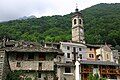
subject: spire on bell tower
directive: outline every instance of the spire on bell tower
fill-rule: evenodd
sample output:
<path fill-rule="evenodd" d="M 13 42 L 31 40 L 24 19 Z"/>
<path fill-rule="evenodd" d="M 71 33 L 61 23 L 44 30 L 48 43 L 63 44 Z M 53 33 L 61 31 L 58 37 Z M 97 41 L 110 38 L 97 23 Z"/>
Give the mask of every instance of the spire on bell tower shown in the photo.
<path fill-rule="evenodd" d="M 72 17 L 72 41 L 75 42 L 85 43 L 84 37 L 85 39 L 84 35 L 84 33 L 83 20 L 80 12 L 79 11 L 78 6 L 76 3 L 76 8 L 74 13 Z"/>
<path fill-rule="evenodd" d="M 78 10 L 78 6 L 76 2 L 76 7 L 75 12 L 78 12 L 79 8 Z"/>

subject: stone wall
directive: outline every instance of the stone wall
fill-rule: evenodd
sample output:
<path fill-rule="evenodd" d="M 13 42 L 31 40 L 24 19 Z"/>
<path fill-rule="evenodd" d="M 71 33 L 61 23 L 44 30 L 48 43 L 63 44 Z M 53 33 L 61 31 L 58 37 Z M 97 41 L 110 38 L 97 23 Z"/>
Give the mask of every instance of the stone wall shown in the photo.
<path fill-rule="evenodd" d="M 10 71 L 8 62 L 7 57 L 7 55 L 4 50 L 0 50 L 0 80 L 5 80 L 7 75 L 9 72 Z"/>
<path fill-rule="evenodd" d="M 69 66 L 71 69 L 71 73 L 65 73 L 65 66 L 58 66 L 57 69 L 57 74 L 58 80 L 75 80 L 75 67 L 71 66 Z"/>
<path fill-rule="evenodd" d="M 39 70 L 42 71 L 40 70 L 46 71 L 44 70 L 53 71 L 54 69 L 54 62 L 52 61 L 9 61 L 10 66 L 11 70 Z M 41 69 L 39 69 L 39 63 L 41 63 Z M 20 63 L 20 66 L 17 67 L 17 64 Z"/>
<path fill-rule="evenodd" d="M 45 60 L 39 60 L 39 53 L 34 53 L 34 55 L 34 59 L 30 60 L 28 58 L 28 54 L 33 54 L 33 53 L 20 53 L 24 55 L 22 60 L 16 60 L 16 57 L 17 53 L 9 53 L 9 62 L 11 70 L 40 70 L 40 66 L 41 68 L 41 70 L 45 70 L 52 71 L 54 70 L 54 54 L 51 53 L 45 54 Z M 41 52 L 40 54 L 42 54 Z"/>

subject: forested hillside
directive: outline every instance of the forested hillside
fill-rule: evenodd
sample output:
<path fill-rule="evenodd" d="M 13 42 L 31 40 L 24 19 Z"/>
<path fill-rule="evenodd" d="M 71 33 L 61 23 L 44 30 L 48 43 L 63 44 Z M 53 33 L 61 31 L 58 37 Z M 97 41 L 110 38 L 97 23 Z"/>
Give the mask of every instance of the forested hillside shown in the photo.
<path fill-rule="evenodd" d="M 5 36 L 9 38 L 10 39 L 20 40 L 33 41 L 41 42 L 46 41 L 53 41 L 57 42 L 60 41 L 64 41 L 71 40 L 71 21 L 72 13 L 62 16 L 58 15 L 52 16 L 44 16 L 40 18 L 29 19 L 25 20 L 17 20 L 5 22 L 1 22 L 0 25 L 0 37 L 1 39 Z M 116 3 L 117 4 L 99 4 L 86 9 L 81 11 L 84 21 L 85 32 L 86 42 L 92 44 L 108 43 L 112 44 L 113 45 L 120 45 L 120 4 Z"/>

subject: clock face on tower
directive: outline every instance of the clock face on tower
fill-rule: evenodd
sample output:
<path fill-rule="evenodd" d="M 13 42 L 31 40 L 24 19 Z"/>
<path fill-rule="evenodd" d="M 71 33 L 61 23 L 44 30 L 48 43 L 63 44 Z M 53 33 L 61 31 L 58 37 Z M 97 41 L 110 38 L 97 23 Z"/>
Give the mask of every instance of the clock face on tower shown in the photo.
<path fill-rule="evenodd" d="M 80 32 L 83 33 L 83 29 L 80 28 Z"/>

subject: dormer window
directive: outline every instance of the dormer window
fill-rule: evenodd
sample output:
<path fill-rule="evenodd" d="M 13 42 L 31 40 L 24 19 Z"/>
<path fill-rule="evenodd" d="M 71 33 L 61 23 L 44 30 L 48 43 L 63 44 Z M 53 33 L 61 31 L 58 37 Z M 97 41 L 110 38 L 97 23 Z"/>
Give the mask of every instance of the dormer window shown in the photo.
<path fill-rule="evenodd" d="M 76 23 L 76 19 L 74 19 L 74 26 Z"/>

